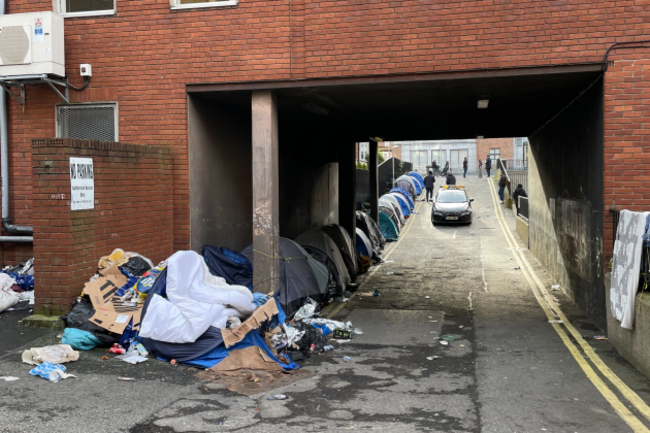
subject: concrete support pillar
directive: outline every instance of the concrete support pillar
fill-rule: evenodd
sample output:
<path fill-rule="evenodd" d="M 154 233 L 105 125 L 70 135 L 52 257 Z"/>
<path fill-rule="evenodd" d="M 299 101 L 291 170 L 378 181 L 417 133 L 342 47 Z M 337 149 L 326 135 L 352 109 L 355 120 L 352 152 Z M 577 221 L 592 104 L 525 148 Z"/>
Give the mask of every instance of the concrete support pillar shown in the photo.
<path fill-rule="evenodd" d="M 253 223 L 254 272 L 253 279 L 254 291 L 262 293 L 277 292 L 279 285 L 279 169 L 278 147 L 279 145 L 277 104 L 275 95 L 270 91 L 257 91 L 252 93 L 252 135 Z"/>
<path fill-rule="evenodd" d="M 371 140 L 369 146 L 369 156 L 368 160 L 369 176 L 370 198 L 370 217 L 378 223 L 378 201 L 379 197 L 378 174 L 378 143 Z"/>
<path fill-rule="evenodd" d="M 354 240 L 356 235 L 356 149 L 354 143 L 344 143 L 339 148 L 339 224 L 347 230 Z"/>

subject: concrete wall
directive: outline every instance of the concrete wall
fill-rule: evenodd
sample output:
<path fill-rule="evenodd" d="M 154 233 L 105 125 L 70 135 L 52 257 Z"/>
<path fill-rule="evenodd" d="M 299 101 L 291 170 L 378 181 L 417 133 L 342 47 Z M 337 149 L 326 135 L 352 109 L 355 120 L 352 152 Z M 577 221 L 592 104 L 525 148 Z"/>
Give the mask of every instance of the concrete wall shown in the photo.
<path fill-rule="evenodd" d="M 530 210 L 529 227 L 529 248 L 544 265 L 567 293 L 599 327 L 606 330 L 605 293 L 603 278 L 602 242 L 603 224 L 603 90 L 601 80 L 574 103 L 530 138 L 529 185 Z"/>
<path fill-rule="evenodd" d="M 199 252 L 203 245 L 225 246 L 239 251 L 252 243 L 252 152 L 250 111 L 239 115 L 228 112 L 213 102 L 196 97 L 188 97 L 189 115 L 190 203 L 190 218 L 191 248 Z"/>

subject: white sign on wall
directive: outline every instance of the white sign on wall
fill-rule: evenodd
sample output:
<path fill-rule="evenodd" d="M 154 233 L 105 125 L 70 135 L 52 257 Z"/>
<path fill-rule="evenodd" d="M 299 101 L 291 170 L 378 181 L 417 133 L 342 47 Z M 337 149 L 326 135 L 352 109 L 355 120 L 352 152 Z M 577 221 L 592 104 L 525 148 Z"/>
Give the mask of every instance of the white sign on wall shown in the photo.
<path fill-rule="evenodd" d="M 94 181 L 93 158 L 84 158 L 70 157 L 71 208 L 71 210 L 79 210 L 94 209 Z"/>

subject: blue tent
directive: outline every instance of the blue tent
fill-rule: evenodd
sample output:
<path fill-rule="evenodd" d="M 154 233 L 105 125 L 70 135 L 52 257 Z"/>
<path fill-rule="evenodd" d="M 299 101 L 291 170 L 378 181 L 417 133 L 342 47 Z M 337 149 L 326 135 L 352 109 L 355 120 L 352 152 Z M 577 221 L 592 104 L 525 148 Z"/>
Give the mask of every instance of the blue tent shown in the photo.
<path fill-rule="evenodd" d="M 379 226 L 383 236 L 387 241 L 398 241 L 398 230 L 395 225 L 392 219 L 386 214 L 382 212 L 379 212 Z"/>
<path fill-rule="evenodd" d="M 402 195 L 407 201 L 411 210 L 415 209 L 414 208 L 414 203 L 411 198 L 409 193 L 405 190 L 402 188 L 394 188 L 389 192 L 394 193 L 398 193 Z"/>
<path fill-rule="evenodd" d="M 424 183 L 424 179 L 420 173 L 413 171 L 414 172 L 409 172 L 408 175 L 416 179 L 418 183 L 419 183 L 421 188 L 423 188 L 425 187 Z"/>
<path fill-rule="evenodd" d="M 390 193 L 390 195 L 396 198 L 399 204 L 403 214 L 405 218 L 408 218 L 411 214 L 408 202 L 406 200 L 401 194 L 397 193 Z"/>
<path fill-rule="evenodd" d="M 202 248 L 202 254 L 211 274 L 224 278 L 228 284 L 245 286 L 252 290 L 253 278 L 253 267 L 249 260 L 241 254 L 224 247 L 215 247 L 207 245 Z"/>
<path fill-rule="evenodd" d="M 370 240 L 360 228 L 356 228 L 356 249 L 359 254 L 367 257 L 372 258 L 373 256 L 373 250 L 372 243 Z"/>

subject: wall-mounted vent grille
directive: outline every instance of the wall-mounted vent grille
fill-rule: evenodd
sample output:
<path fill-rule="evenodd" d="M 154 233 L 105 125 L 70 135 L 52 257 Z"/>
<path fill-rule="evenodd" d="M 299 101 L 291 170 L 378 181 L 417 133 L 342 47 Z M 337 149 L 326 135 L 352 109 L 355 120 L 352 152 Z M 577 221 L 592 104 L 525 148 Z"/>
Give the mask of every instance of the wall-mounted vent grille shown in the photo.
<path fill-rule="evenodd" d="M 72 138 L 105 141 L 117 141 L 117 106 L 114 104 L 107 104 L 103 105 L 73 105 L 59 106 L 57 114 L 57 127 L 58 137 L 63 138 Z"/>
<path fill-rule="evenodd" d="M 0 58 L 3 65 L 13 65 L 26 64 L 31 63 L 29 33 L 30 35 L 30 26 L 26 25 L 20 26 L 5 26 L 0 29 Z"/>

